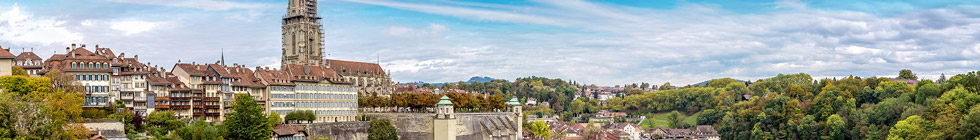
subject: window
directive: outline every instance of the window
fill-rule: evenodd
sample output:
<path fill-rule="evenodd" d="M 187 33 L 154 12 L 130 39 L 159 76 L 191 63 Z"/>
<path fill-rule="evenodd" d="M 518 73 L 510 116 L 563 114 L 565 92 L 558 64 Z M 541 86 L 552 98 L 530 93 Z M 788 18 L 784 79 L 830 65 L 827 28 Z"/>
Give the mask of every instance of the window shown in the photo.
<path fill-rule="evenodd" d="M 89 62 L 89 68 L 92 69 L 94 68 L 94 63 Z"/>
<path fill-rule="evenodd" d="M 103 63 L 103 67 L 106 69 L 108 69 L 110 67 L 108 63 Z"/>
<path fill-rule="evenodd" d="M 74 62 L 72 62 L 71 66 L 74 70 L 76 67 L 76 63 Z"/>

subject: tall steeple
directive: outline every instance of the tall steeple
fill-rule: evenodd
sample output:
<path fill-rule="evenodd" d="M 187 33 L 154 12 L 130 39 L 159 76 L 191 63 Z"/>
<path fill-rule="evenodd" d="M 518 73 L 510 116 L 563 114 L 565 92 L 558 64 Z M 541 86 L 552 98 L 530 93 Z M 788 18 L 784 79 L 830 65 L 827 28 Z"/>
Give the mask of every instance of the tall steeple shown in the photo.
<path fill-rule="evenodd" d="M 220 61 L 222 66 L 227 66 L 225 64 L 225 60 L 223 51 L 223 47 L 221 50 L 221 61 Z"/>
<path fill-rule="evenodd" d="M 290 0 L 287 14 L 283 17 L 282 27 L 283 37 L 282 68 L 290 64 L 311 65 L 321 65 L 323 57 L 322 29 L 322 25 L 319 22 L 321 18 L 317 14 L 317 0 Z"/>

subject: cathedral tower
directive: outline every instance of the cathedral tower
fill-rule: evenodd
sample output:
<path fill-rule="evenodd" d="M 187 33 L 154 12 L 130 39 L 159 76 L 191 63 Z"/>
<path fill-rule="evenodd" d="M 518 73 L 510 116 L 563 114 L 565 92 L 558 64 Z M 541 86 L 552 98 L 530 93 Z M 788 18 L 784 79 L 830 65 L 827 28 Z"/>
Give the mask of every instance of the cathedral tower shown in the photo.
<path fill-rule="evenodd" d="M 282 23 L 283 46 L 282 53 L 282 68 L 290 64 L 311 65 L 321 65 L 323 57 L 322 33 L 321 29 L 322 25 L 318 22 L 321 18 L 317 15 L 317 0 L 289 0 L 288 12 L 284 17 Z"/>

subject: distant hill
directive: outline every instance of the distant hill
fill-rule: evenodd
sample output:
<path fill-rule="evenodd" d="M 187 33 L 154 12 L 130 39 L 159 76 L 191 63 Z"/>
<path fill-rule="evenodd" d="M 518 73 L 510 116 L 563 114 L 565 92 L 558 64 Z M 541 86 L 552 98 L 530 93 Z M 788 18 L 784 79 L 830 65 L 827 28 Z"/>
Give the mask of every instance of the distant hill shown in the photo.
<path fill-rule="evenodd" d="M 471 78 L 467 81 L 467 83 L 480 82 L 490 82 L 496 79 L 493 78 L 484 76 L 485 77 L 475 76 Z"/>
<path fill-rule="evenodd" d="M 691 85 L 694 86 L 706 86 L 707 84 L 710 80 L 706 80 L 708 81 L 705 81 Z M 741 80 L 736 79 L 737 82 L 748 83 L 749 83 L 749 81 Z"/>

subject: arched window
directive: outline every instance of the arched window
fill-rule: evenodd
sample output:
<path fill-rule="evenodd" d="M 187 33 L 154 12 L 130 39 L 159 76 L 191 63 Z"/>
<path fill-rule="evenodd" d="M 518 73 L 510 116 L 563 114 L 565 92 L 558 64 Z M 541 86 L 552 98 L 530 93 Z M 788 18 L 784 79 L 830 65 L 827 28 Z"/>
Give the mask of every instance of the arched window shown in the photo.
<path fill-rule="evenodd" d="M 76 63 L 74 62 L 72 62 L 71 66 L 74 70 L 76 67 Z"/>
<path fill-rule="evenodd" d="M 103 63 L 104 68 L 107 69 L 110 67 L 108 63 Z"/>
<path fill-rule="evenodd" d="M 89 62 L 89 68 L 95 69 L 93 68 L 95 68 L 94 63 Z"/>

